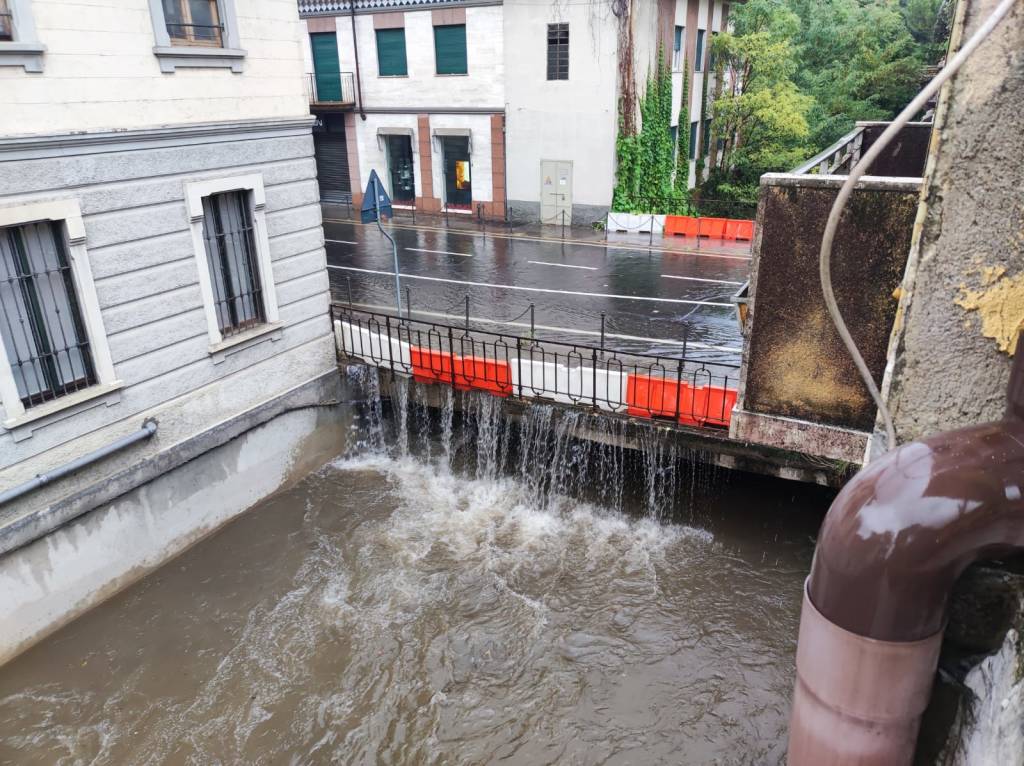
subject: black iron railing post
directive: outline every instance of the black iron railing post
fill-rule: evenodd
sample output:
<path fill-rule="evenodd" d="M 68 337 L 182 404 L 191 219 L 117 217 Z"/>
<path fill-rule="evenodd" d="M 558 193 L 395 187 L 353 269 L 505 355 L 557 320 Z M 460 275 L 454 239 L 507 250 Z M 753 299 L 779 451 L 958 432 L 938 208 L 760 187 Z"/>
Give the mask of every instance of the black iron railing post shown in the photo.
<path fill-rule="evenodd" d="M 603 311 L 600 315 L 601 322 L 600 327 L 600 348 L 603 353 L 605 349 L 605 331 L 606 315 Z"/>
<path fill-rule="evenodd" d="M 406 307 L 407 317 L 410 321 L 412 319 L 411 298 L 411 291 L 409 287 L 405 287 L 406 295 Z"/>
<path fill-rule="evenodd" d="M 677 365 L 677 377 L 675 420 L 678 423 L 680 416 L 682 392 L 682 379 L 684 363 L 683 359 L 679 359 Z M 691 411 L 692 409 L 692 394 L 691 396 Z"/>
<path fill-rule="evenodd" d="M 597 388 L 597 371 L 598 355 L 596 349 L 592 349 L 592 404 L 594 409 L 598 409 Z"/>
<path fill-rule="evenodd" d="M 468 334 L 470 327 L 470 299 L 467 293 L 465 297 L 465 329 Z"/>
<path fill-rule="evenodd" d="M 455 358 L 453 332 L 451 326 L 448 329 L 449 355 L 450 378 L 452 387 L 456 387 Z M 441 372 L 443 372 L 443 356 L 442 359 Z"/>
<path fill-rule="evenodd" d="M 385 321 L 388 351 L 388 357 L 390 369 L 394 374 L 394 365 L 393 352 L 391 340 L 391 334 L 390 317 L 385 315 Z M 400 316 L 398 321 L 401 321 Z"/>
<path fill-rule="evenodd" d="M 521 339 L 516 337 L 517 370 L 518 372 L 518 397 L 522 400 L 522 356 Z"/>

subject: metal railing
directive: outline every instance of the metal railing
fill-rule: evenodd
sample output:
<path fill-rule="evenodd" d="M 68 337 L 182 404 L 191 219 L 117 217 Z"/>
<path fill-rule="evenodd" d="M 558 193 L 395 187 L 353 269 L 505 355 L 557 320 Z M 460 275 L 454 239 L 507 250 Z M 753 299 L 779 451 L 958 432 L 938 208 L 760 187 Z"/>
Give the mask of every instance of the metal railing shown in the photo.
<path fill-rule="evenodd" d="M 728 424 L 739 376 L 739 364 L 700 361 L 687 356 L 685 346 L 678 357 L 619 351 L 603 343 L 599 346 L 549 340 L 480 330 L 475 328 L 407 318 L 334 304 L 331 317 L 340 324 L 339 342 L 342 355 L 409 376 L 420 381 L 446 384 L 455 388 L 483 390 L 501 396 L 552 401 L 614 413 L 661 420 L 691 427 L 723 427 Z"/>
<path fill-rule="evenodd" d="M 307 95 L 310 104 L 333 105 L 355 105 L 355 84 L 353 72 L 341 72 L 330 74 L 323 74 L 307 73 L 306 86 Z"/>
<path fill-rule="evenodd" d="M 793 170 L 793 174 L 816 174 L 823 175 L 848 174 L 850 170 L 860 160 L 864 135 L 864 127 L 859 125 L 855 129 L 841 138 L 831 146 Z"/>

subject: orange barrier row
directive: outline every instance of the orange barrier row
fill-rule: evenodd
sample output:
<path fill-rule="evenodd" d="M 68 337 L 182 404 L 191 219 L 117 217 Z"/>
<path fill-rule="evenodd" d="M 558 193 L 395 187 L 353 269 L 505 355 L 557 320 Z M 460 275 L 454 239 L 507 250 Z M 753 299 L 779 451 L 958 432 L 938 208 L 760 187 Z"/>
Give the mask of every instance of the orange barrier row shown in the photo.
<path fill-rule="evenodd" d="M 753 239 L 754 229 L 754 221 L 746 220 L 667 215 L 665 220 L 664 231 L 664 236 L 703 237 L 718 239 L 749 241 Z"/>
<path fill-rule="evenodd" d="M 474 357 L 454 357 L 447 352 L 424 349 L 414 346 L 409 350 L 414 379 L 420 382 L 433 382 L 454 383 L 455 387 L 462 390 L 475 389 L 484 390 L 499 396 L 508 396 L 512 393 L 511 370 L 508 362 Z"/>
<path fill-rule="evenodd" d="M 706 426 L 710 425 L 727 427 L 731 419 L 731 413 L 737 398 L 737 390 L 718 386 L 692 386 L 688 383 L 670 379 L 630 374 L 627 381 L 627 414 L 640 417 L 676 417 L 678 412 L 678 422 L 684 425 Z"/>

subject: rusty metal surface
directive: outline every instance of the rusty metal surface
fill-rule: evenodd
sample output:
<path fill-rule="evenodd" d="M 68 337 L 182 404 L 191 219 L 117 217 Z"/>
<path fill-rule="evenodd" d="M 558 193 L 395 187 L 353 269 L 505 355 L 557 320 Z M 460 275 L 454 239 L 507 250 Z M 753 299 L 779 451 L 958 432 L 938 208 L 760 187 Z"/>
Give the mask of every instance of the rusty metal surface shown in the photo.
<path fill-rule="evenodd" d="M 818 271 L 819 242 L 840 182 L 825 178 L 805 179 L 799 176 L 765 177 L 762 181 L 759 221 L 761 229 L 753 294 L 750 346 L 747 352 L 744 409 L 753 412 L 783 416 L 860 430 L 871 430 L 875 414 L 874 406 L 828 315 L 821 294 Z M 910 243 L 918 199 L 915 184 L 889 182 L 857 189 L 839 227 L 833 258 L 833 279 L 837 299 L 851 332 L 877 381 L 881 379 L 886 359 L 886 349 L 897 306 L 895 292 L 900 283 Z"/>

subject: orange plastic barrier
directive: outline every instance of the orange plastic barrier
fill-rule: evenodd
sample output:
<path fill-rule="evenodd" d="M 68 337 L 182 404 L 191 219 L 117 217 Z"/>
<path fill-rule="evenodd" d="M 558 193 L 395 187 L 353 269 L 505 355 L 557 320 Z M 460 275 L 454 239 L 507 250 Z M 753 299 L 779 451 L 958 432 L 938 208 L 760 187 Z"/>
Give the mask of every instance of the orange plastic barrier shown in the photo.
<path fill-rule="evenodd" d="M 731 420 L 731 413 L 737 399 L 737 390 L 718 386 L 702 386 L 694 390 L 694 399 L 693 414 L 698 425 L 728 426 Z"/>
<path fill-rule="evenodd" d="M 424 349 L 413 346 L 410 350 L 410 354 L 414 379 L 421 382 L 452 382 L 452 355 L 446 352 Z M 460 366 L 456 359 L 456 373 Z"/>
<path fill-rule="evenodd" d="M 727 233 L 726 238 L 731 239 L 749 241 L 753 239 L 754 233 L 754 221 L 750 220 L 730 220 L 729 223 L 734 225 L 733 234 L 729 236 L 727 226 Z"/>
<path fill-rule="evenodd" d="M 629 374 L 627 381 L 626 401 L 628 414 L 641 417 L 661 416 L 675 418 L 677 411 L 691 410 L 690 402 L 693 389 L 685 382 L 679 383 L 675 380 L 656 377 Z"/>
<path fill-rule="evenodd" d="M 699 236 L 717 239 L 721 239 L 725 238 L 725 231 L 727 219 L 721 218 L 699 218 Z"/>
<path fill-rule="evenodd" d="M 664 233 L 665 236 L 676 236 L 693 237 L 697 236 L 698 226 L 698 219 L 690 216 L 683 216 L 667 215 L 665 220 Z"/>
<path fill-rule="evenodd" d="M 496 395 L 506 397 L 512 393 L 511 370 L 509 363 L 505 361 L 499 361 L 470 356 L 456 359 L 456 387 L 464 390 L 470 388 L 484 390 Z"/>

